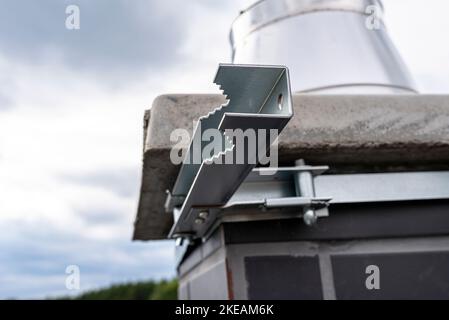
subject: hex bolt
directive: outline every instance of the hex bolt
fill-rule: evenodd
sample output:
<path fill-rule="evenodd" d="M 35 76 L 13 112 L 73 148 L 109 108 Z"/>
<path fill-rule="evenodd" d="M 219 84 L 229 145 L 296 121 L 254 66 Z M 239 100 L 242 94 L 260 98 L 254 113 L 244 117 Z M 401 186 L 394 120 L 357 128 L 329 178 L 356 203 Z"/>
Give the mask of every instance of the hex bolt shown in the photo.
<path fill-rule="evenodd" d="M 207 211 L 201 211 L 200 213 L 199 211 L 198 217 L 203 219 L 207 219 L 209 215 L 209 212 Z"/>
<path fill-rule="evenodd" d="M 176 246 L 181 246 L 183 244 L 183 240 L 185 240 L 181 237 L 177 237 L 179 238 L 176 238 L 175 243 Z"/>
<path fill-rule="evenodd" d="M 314 210 L 310 209 L 306 209 L 303 215 L 303 218 L 304 222 L 307 226 L 311 226 L 315 224 L 317 220 L 317 216 Z"/>
<path fill-rule="evenodd" d="M 204 220 L 206 219 L 199 217 L 197 218 L 196 218 L 194 222 L 196 223 L 194 224 L 202 224 L 206 221 Z"/>

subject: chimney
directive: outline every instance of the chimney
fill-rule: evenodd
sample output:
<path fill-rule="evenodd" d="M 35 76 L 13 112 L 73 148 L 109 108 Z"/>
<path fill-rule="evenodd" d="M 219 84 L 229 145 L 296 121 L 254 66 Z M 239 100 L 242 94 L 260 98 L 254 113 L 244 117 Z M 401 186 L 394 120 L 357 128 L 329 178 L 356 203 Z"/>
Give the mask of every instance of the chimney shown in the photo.
<path fill-rule="evenodd" d="M 389 36 L 383 20 L 384 9 L 381 0 L 261 0 L 243 10 L 233 23 L 230 36 L 233 63 L 244 64 L 285 65 L 290 69 L 292 92 L 301 92 L 349 94 L 365 93 L 370 94 L 410 93 L 416 92 L 416 88 L 411 76 Z"/>
<path fill-rule="evenodd" d="M 311 299 L 449 299 L 449 183 L 449 95 L 418 95 L 407 69 L 388 36 L 382 19 L 383 9 L 380 0 L 262 0 L 243 11 L 233 23 L 231 37 L 234 64 L 220 65 L 214 81 L 224 94 L 171 94 L 159 96 L 146 114 L 144 124 L 144 150 L 141 193 L 134 231 L 134 240 L 176 239 L 176 260 L 180 299 L 248 299 L 252 300 Z M 226 163 L 227 156 L 239 150 L 236 139 L 227 134 L 226 129 L 249 130 L 244 155 L 256 156 L 255 148 L 275 145 L 276 163 L 268 167 L 256 166 L 256 162 Z M 251 131 L 256 129 L 283 130 L 276 144 L 265 136 L 250 143 Z M 174 144 L 171 136 L 180 130 L 194 133 L 182 144 Z M 211 137 L 203 134 L 211 129 L 219 143 L 218 150 L 208 148 Z M 180 150 L 194 150 L 185 154 L 180 166 L 170 158 Z"/>

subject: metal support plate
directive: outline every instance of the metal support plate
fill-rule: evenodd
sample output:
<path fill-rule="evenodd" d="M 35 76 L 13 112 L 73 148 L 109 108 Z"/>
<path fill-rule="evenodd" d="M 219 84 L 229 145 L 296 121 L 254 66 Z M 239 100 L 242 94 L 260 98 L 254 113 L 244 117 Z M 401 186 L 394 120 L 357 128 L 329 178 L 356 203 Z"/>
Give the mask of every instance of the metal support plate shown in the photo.
<path fill-rule="evenodd" d="M 194 215 L 198 215 L 202 211 L 208 211 L 209 215 L 203 223 L 193 225 L 190 231 L 196 237 L 206 237 L 217 226 L 224 221 L 245 221 L 290 218 L 294 216 L 301 217 L 304 207 L 319 208 L 336 204 L 392 202 L 449 199 L 449 171 L 398 172 L 388 173 L 348 174 L 340 174 L 318 175 L 327 167 L 304 167 L 288 167 L 282 168 L 273 176 L 260 175 L 259 171 L 264 169 L 254 169 L 231 198 L 224 206 L 212 208 L 194 208 Z M 296 173 L 307 170 L 313 174 L 313 183 L 315 191 L 314 197 L 306 197 L 298 196 L 295 186 Z"/>

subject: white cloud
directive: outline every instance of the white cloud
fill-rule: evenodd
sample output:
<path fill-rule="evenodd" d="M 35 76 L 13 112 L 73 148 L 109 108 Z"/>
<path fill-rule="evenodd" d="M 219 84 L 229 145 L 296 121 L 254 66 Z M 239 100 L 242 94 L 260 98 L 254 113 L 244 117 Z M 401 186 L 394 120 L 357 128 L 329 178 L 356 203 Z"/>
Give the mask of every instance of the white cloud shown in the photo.
<path fill-rule="evenodd" d="M 0 55 L 0 83 L 6 83 L 5 96 L 13 102 L 13 106 L 0 112 L 0 225 L 8 230 L 0 235 L 0 260 L 4 261 L 0 281 L 0 297 L 39 297 L 67 293 L 63 287 L 65 265 L 80 264 L 85 279 L 83 289 L 134 279 L 169 277 L 174 275 L 174 255 L 172 243 L 132 243 L 131 238 L 138 197 L 137 193 L 140 183 L 143 114 L 157 95 L 168 92 L 220 92 L 211 82 L 218 61 L 229 54 L 227 40 L 213 39 L 213 28 L 199 40 L 196 36 L 200 29 L 220 17 L 220 13 L 212 8 L 204 8 L 199 4 L 190 9 L 198 16 L 205 15 L 201 26 L 193 24 L 186 32 L 190 35 L 186 41 L 194 45 L 181 48 L 183 59 L 163 67 L 156 73 L 149 73 L 137 81 L 130 80 L 103 82 L 94 74 L 76 70 L 62 63 L 63 59 L 51 60 L 52 54 L 37 63 Z M 196 50 L 210 50 L 199 57 L 195 54 Z M 218 26 L 228 32 L 228 24 Z M 128 189 L 121 188 L 121 184 L 126 184 Z M 225 24 L 226 19 L 221 18 L 220 23 Z"/>
<path fill-rule="evenodd" d="M 2 60 L 0 73 L 9 75 L 8 82 L 12 88 L 7 94 L 14 99 L 14 106 L 0 113 L 0 222 L 2 226 L 1 244 L 6 246 L 0 249 L 0 261 L 9 268 L 0 275 L 0 297 L 39 297 L 64 293 L 64 267 L 69 264 L 79 264 L 85 272 L 85 289 L 120 281 L 174 275 L 172 243 L 144 246 L 131 242 L 132 228 L 137 205 L 141 159 L 142 119 L 144 110 L 156 94 L 138 86 L 129 88 L 123 87 L 116 91 L 106 86 L 98 85 L 93 78 L 78 74 L 63 66 L 50 64 L 35 66 L 22 63 L 6 63 Z M 117 180 L 103 183 L 98 173 L 114 178 L 114 174 L 122 171 L 128 175 L 118 175 Z M 121 183 L 132 187 L 131 193 L 119 192 Z M 36 253 L 33 257 L 23 255 L 24 250 Z M 97 266 L 104 269 L 104 273 L 91 271 Z M 157 90 L 162 90 L 159 86 L 148 87 Z M 75 180 L 84 175 L 86 180 Z M 41 263 L 34 262 L 39 256 Z"/>
<path fill-rule="evenodd" d="M 425 1 L 417 0 L 388 0 L 384 2 L 386 13 L 386 21 L 389 32 L 393 40 L 418 83 L 420 91 L 424 93 L 449 93 L 449 43 L 447 40 L 447 31 L 449 31 L 449 19 L 447 19 L 447 12 L 449 12 L 449 2 L 445 0 L 429 0 Z"/>

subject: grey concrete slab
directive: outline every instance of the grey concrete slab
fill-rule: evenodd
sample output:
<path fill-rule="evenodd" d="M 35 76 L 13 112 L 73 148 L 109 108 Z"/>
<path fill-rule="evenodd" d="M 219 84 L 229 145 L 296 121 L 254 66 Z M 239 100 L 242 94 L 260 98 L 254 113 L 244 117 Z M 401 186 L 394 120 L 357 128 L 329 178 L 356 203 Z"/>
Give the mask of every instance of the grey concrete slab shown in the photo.
<path fill-rule="evenodd" d="M 283 164 L 292 164 L 295 159 L 304 158 L 308 163 L 335 166 L 372 166 L 385 165 L 394 167 L 413 166 L 435 167 L 449 164 L 449 95 L 293 95 L 294 116 L 279 138 L 279 161 Z M 192 132 L 196 120 L 225 101 L 222 95 L 187 94 L 183 95 L 175 94 L 159 96 L 154 102 L 151 110 L 146 113 L 144 124 L 144 148 L 142 181 L 140 198 L 133 239 L 139 240 L 165 239 L 173 221 L 171 215 L 164 212 L 163 206 L 166 196 L 165 191 L 173 186 L 180 167 L 172 164 L 170 160 L 170 151 L 173 144 L 170 140 L 170 133 L 177 128 L 183 128 Z"/>

